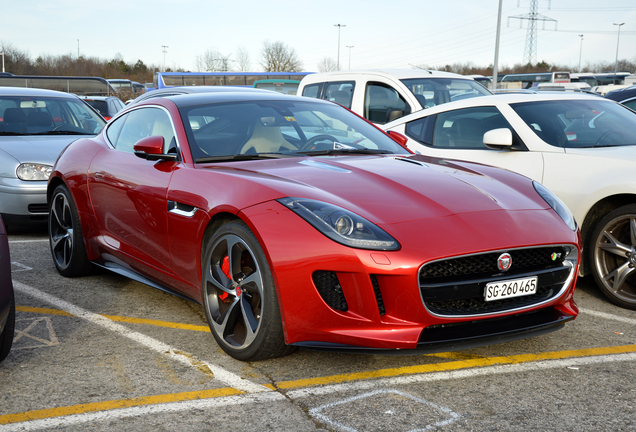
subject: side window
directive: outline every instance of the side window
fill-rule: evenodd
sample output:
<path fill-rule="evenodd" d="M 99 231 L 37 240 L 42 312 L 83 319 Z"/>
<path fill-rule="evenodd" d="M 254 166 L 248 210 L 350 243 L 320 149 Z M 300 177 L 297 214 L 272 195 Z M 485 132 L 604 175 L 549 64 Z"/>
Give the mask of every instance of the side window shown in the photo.
<path fill-rule="evenodd" d="M 393 111 L 402 111 L 402 115 L 410 114 L 410 107 L 397 91 L 391 87 L 378 83 L 368 83 L 365 92 L 364 113 L 364 117 L 368 120 L 375 123 L 382 124 L 399 117 L 389 117 L 394 114 Z"/>
<path fill-rule="evenodd" d="M 506 128 L 513 130 L 507 121 L 497 108 L 493 107 L 477 107 L 451 111 L 437 114 L 432 141 L 433 147 L 446 148 L 471 149 L 488 149 L 483 143 L 483 134 L 491 129 Z"/>
<path fill-rule="evenodd" d="M 428 145 L 432 145 L 433 133 L 435 123 L 436 115 L 430 115 L 432 116 L 423 117 L 407 123 L 405 132 L 407 136 L 423 144 Z"/>
<path fill-rule="evenodd" d="M 107 134 L 116 149 L 127 152 L 132 153 L 134 144 L 141 139 L 151 136 L 164 136 L 164 153 L 176 148 L 175 138 L 171 122 L 167 113 L 161 109 L 149 107 L 150 108 L 142 108 L 132 111 L 126 115 L 126 119 L 122 126 L 115 142 L 113 141 L 110 134 L 111 130 L 115 124 L 110 127 Z M 118 123 L 124 118 L 120 118 L 117 123 Z"/>
<path fill-rule="evenodd" d="M 624 105 L 631 109 L 636 111 L 636 99 L 634 99 L 627 101 L 623 102 L 623 106 Z"/>
<path fill-rule="evenodd" d="M 108 139 L 114 147 L 116 147 L 118 138 L 122 128 L 129 115 L 129 113 L 120 117 L 116 120 L 110 123 L 106 131 L 106 135 Z"/>
<path fill-rule="evenodd" d="M 330 82 L 326 84 L 325 95 L 324 99 L 335 102 L 351 110 L 351 105 L 354 87 L 355 87 L 355 81 L 343 81 L 341 82 Z"/>
<path fill-rule="evenodd" d="M 318 84 L 313 84 L 305 86 L 303 89 L 302 96 L 314 98 L 319 98 L 320 92 L 321 86 L 322 88 L 323 83 L 316 83 Z"/>

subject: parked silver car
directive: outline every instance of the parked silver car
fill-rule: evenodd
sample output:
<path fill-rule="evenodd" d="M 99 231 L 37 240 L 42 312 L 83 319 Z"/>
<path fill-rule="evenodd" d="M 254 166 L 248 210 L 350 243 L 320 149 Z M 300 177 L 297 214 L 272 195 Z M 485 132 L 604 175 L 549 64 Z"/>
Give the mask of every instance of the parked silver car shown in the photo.
<path fill-rule="evenodd" d="M 70 143 L 81 137 L 92 136 L 100 132 L 105 124 L 104 119 L 73 94 L 48 90 L 28 88 L 0 87 L 0 212 L 6 225 L 34 222 L 46 222 L 48 211 L 46 193 L 48 177 L 59 154 Z"/>

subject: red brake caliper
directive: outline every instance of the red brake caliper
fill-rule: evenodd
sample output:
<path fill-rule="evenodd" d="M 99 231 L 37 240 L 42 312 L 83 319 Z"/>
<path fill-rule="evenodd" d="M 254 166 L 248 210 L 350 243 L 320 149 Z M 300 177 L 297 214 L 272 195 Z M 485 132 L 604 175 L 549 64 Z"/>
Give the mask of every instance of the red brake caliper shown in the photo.
<path fill-rule="evenodd" d="M 225 256 L 222 263 L 221 268 L 222 272 L 231 280 L 231 277 L 229 265 L 229 256 Z M 229 293 L 225 292 L 224 292 L 218 296 L 222 301 L 226 302 L 227 298 L 229 297 Z"/>

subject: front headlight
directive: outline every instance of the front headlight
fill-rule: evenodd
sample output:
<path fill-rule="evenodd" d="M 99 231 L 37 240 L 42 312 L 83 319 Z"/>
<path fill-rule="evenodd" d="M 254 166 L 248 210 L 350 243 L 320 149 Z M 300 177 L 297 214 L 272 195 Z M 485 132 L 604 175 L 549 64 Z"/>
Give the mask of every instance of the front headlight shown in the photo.
<path fill-rule="evenodd" d="M 375 250 L 397 250 L 401 247 L 396 240 L 378 226 L 350 211 L 334 205 L 309 199 L 287 197 L 277 200 L 301 217 L 324 235 L 338 243 L 355 248 Z"/>
<path fill-rule="evenodd" d="M 554 194 L 541 184 L 533 180 L 534 187 L 537 192 L 562 219 L 567 225 L 573 231 L 577 229 L 577 224 L 573 215 L 565 204 Z"/>
<path fill-rule="evenodd" d="M 53 169 L 53 167 L 49 165 L 30 163 L 24 163 L 19 165 L 16 171 L 17 176 L 20 180 L 33 181 L 47 181 Z"/>

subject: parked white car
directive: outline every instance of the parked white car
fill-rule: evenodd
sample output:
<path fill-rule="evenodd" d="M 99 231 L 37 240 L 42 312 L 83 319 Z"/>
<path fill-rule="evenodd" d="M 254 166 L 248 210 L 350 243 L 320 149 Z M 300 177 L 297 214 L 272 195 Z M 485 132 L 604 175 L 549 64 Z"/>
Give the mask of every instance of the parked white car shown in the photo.
<path fill-rule="evenodd" d="M 471 78 L 453 73 L 416 69 L 389 69 L 385 70 L 356 70 L 310 74 L 303 78 L 298 88 L 298 95 L 334 101 L 376 124 L 381 124 L 404 115 L 451 101 L 492 94 L 491 92 Z"/>
<path fill-rule="evenodd" d="M 636 113 L 615 102 L 594 96 L 571 93 L 559 94 L 510 94 L 468 99 L 435 107 L 406 116 L 383 126 L 385 130 L 401 133 L 408 138 L 407 145 L 411 150 L 433 157 L 469 160 L 505 168 L 518 172 L 540 182 L 557 195 L 571 210 L 580 226 L 584 247 L 580 275 L 592 273 L 599 287 L 617 305 L 636 310 Z"/>

